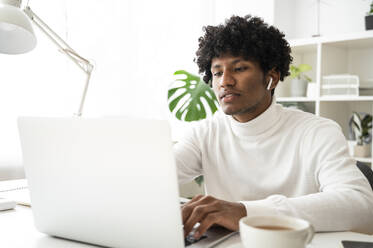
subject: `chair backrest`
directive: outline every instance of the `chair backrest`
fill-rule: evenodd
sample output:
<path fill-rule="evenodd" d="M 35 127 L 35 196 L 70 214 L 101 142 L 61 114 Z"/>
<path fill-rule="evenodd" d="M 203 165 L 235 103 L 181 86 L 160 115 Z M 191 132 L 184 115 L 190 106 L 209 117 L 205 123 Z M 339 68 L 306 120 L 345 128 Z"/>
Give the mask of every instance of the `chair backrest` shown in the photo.
<path fill-rule="evenodd" d="M 367 165 L 361 162 L 357 161 L 356 165 L 365 176 L 368 180 L 373 191 L 373 172 L 371 168 Z"/>

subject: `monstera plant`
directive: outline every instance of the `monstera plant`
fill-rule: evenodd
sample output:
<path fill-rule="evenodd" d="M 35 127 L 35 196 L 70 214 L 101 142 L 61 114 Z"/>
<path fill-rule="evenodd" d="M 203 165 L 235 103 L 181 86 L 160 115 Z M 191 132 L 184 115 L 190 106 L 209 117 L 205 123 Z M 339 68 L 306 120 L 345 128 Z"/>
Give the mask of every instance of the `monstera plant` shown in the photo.
<path fill-rule="evenodd" d="M 190 73 L 184 70 L 179 70 L 173 74 L 178 77 L 168 90 L 168 105 L 171 112 L 179 120 L 188 122 L 201 120 L 206 118 L 207 114 L 206 107 L 210 109 L 211 115 L 217 111 L 218 103 L 217 99 L 212 89 L 197 76 Z M 198 176 L 195 180 L 198 185 L 201 185 L 203 181 L 203 176 Z M 204 99 L 206 104 L 208 105 L 204 105 L 201 99 Z"/>
<path fill-rule="evenodd" d="M 168 91 L 168 105 L 171 112 L 178 119 L 184 121 L 195 121 L 205 119 L 207 115 L 206 107 L 208 107 L 212 115 L 217 110 L 218 102 L 216 97 L 212 89 L 197 76 L 183 70 L 179 70 L 174 73 L 175 77 L 176 76 L 182 75 L 182 78 L 177 78 Z M 208 106 L 204 105 L 201 99 L 204 99 Z"/>

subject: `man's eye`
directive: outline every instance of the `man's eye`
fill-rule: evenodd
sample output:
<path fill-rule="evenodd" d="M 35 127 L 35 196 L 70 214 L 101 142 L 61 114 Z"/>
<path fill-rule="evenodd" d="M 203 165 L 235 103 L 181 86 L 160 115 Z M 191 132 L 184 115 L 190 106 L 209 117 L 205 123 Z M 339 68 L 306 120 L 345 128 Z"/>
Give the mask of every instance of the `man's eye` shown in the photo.
<path fill-rule="evenodd" d="M 237 67 L 236 66 L 235 71 L 239 71 L 238 72 L 246 70 L 246 67 Z"/>
<path fill-rule="evenodd" d="M 213 75 L 214 77 L 218 77 L 222 75 L 222 72 L 217 72 L 213 73 Z"/>

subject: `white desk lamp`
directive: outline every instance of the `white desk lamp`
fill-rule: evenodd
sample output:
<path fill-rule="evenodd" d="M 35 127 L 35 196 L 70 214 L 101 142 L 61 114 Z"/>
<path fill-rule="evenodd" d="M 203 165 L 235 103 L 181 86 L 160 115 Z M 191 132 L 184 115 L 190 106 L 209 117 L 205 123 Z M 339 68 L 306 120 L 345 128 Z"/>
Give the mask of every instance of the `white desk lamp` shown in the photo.
<path fill-rule="evenodd" d="M 36 38 L 31 25 L 30 20 L 59 48 L 61 52 L 65 54 L 70 59 L 82 70 L 87 74 L 86 81 L 78 111 L 75 115 L 77 116 L 81 116 L 92 70 L 93 70 L 93 66 L 89 61 L 78 54 L 60 37 L 46 24 L 34 13 L 28 5 L 27 5 L 25 9 L 21 10 L 21 4 L 22 0 L 0 0 L 0 53 L 9 54 L 19 54 L 31 51 L 36 45 Z"/>

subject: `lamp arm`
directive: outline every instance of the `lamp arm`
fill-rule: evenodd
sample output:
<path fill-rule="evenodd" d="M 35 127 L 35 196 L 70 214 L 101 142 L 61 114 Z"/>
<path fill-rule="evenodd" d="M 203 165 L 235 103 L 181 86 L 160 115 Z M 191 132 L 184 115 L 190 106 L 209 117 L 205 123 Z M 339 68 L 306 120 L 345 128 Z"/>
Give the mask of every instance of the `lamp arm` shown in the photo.
<path fill-rule="evenodd" d="M 64 54 L 78 66 L 82 70 L 86 73 L 87 77 L 86 76 L 86 81 L 78 111 L 75 115 L 77 116 L 81 116 L 84 105 L 86 95 L 92 71 L 94 66 L 90 62 L 90 61 L 84 58 L 77 53 L 57 34 L 44 22 L 33 12 L 29 6 L 26 6 L 24 10 L 25 13 L 40 30 L 58 47 L 63 54 Z"/>

